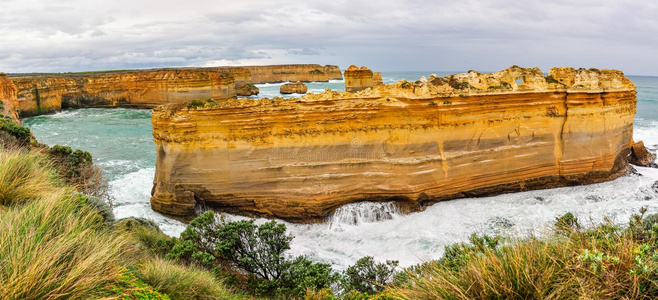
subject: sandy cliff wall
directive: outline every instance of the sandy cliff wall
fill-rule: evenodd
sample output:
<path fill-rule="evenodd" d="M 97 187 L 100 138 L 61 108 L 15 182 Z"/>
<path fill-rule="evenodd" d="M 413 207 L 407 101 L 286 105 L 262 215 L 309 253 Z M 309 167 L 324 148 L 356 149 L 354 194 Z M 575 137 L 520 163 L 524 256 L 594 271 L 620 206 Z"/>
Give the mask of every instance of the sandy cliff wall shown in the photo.
<path fill-rule="evenodd" d="M 17 90 L 14 84 L 4 73 L 0 73 L 0 116 L 7 116 L 15 120 L 18 120 L 18 109 Z"/>
<path fill-rule="evenodd" d="M 299 81 L 304 82 L 324 82 L 335 79 L 342 79 L 342 75 L 338 66 L 327 65 L 323 66 L 316 64 L 301 64 L 297 65 L 282 65 L 260 66 L 249 66 L 241 67 L 250 71 L 251 75 L 251 79 L 254 84 L 284 82 L 288 81 L 293 82 Z"/>
<path fill-rule="evenodd" d="M 166 103 L 184 102 L 196 99 L 224 99 L 236 97 L 235 86 L 233 78 L 219 72 L 190 70 L 173 70 L 157 70 L 78 74 L 65 75 L 16 77 L 12 79 L 18 88 L 18 97 L 21 117 L 52 112 L 68 107 L 127 107 L 150 108 Z"/>
<path fill-rule="evenodd" d="M 444 77 L 430 76 L 427 80 L 414 83 L 402 81 L 392 85 L 380 85 L 360 93 L 340 93 L 308 94 L 301 99 L 264 101 L 232 100 L 192 110 L 183 104 L 157 107 L 152 114 L 157 155 L 156 171 L 151 205 L 155 210 L 178 215 L 191 215 L 199 203 L 230 212 L 271 216 L 297 221 L 324 218 L 340 205 L 363 200 L 383 201 L 393 200 L 412 209 L 445 199 L 598 182 L 615 178 L 627 172 L 636 103 L 634 85 L 617 70 L 552 69 L 547 78 L 539 70 L 513 67 L 493 74 L 467 73 Z"/>

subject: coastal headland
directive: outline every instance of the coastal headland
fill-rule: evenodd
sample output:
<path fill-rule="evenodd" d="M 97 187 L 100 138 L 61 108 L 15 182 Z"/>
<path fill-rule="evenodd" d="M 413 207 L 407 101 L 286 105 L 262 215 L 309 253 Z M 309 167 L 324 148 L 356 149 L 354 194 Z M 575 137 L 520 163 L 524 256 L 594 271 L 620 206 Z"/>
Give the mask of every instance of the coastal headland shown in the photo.
<path fill-rule="evenodd" d="M 295 222 L 320 221 L 342 205 L 360 201 L 393 201 L 409 211 L 419 210 L 435 202 L 455 198 L 491 195 L 524 190 L 586 184 L 610 180 L 626 174 L 630 169 L 628 158 L 633 142 L 633 120 L 636 109 L 635 85 L 618 70 L 552 68 L 546 76 L 537 68 L 514 67 L 494 73 L 482 74 L 475 71 L 443 77 L 432 75 L 414 82 L 400 81 L 394 84 L 374 84 L 362 74 L 375 75 L 361 68 L 357 75 L 368 87 L 355 93 L 327 91 L 321 94 L 308 94 L 299 99 L 266 98 L 259 101 L 236 99 L 198 103 L 173 103 L 156 107 L 151 115 L 157 155 L 156 171 L 151 201 L 154 210 L 183 217 L 193 215 L 197 206 L 204 206 L 234 213 L 280 218 Z"/>

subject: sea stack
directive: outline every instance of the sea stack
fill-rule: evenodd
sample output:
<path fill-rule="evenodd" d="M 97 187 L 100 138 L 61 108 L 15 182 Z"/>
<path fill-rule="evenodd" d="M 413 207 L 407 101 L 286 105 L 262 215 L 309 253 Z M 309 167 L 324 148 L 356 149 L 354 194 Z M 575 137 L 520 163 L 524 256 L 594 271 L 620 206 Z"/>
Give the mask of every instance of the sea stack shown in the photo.
<path fill-rule="evenodd" d="M 443 77 L 433 76 L 423 81 L 378 85 L 358 93 L 328 91 L 321 94 L 307 94 L 298 99 L 279 99 L 275 101 L 256 101 L 245 99 L 231 99 L 191 110 L 186 103 L 164 105 L 153 109 L 152 119 L 157 158 L 151 206 L 157 211 L 184 216 L 194 214 L 195 206 L 202 204 L 225 212 L 281 218 L 296 222 L 310 222 L 322 220 L 342 205 L 360 201 L 393 201 L 409 210 L 420 209 L 434 202 L 456 198 L 492 195 L 509 192 L 602 182 L 622 176 L 630 170 L 628 159 L 631 150 L 636 99 L 635 86 L 618 70 L 554 68 L 545 76 L 538 68 L 521 68 L 515 66 L 495 73 L 482 74 L 475 71 Z M 373 73 L 353 67 L 346 74 L 346 82 L 355 74 Z"/>
<path fill-rule="evenodd" d="M 352 64 L 344 73 L 345 81 L 345 90 L 348 92 L 356 92 L 370 88 L 374 86 L 373 76 L 373 72 L 365 66 L 359 68 Z"/>
<path fill-rule="evenodd" d="M 305 94 L 307 91 L 307 86 L 299 81 L 298 81 L 294 83 L 288 83 L 281 85 L 280 89 L 280 93 L 283 94 Z"/>

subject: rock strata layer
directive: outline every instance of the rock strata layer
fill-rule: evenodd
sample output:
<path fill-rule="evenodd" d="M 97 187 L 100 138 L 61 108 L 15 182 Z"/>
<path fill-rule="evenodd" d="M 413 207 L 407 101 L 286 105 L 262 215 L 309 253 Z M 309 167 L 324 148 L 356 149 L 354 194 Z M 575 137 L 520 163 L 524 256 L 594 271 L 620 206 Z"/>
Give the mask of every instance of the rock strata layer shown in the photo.
<path fill-rule="evenodd" d="M 606 181 L 625 174 L 630 168 L 627 161 L 632 142 L 633 122 L 636 107 L 635 86 L 618 70 L 554 68 L 546 78 L 539 69 L 513 67 L 496 73 L 482 74 L 474 71 L 445 77 L 433 75 L 423 81 L 378 85 L 358 93 L 328 91 L 322 94 L 308 94 L 299 99 L 230 100 L 195 108 L 182 104 L 170 104 L 153 109 L 152 119 L 157 155 L 156 171 L 151 203 L 154 210 L 175 215 L 193 215 L 196 206 L 200 205 L 235 213 L 273 217 L 300 222 L 320 220 L 342 205 L 359 201 L 395 201 L 401 206 L 413 210 L 441 200 Z"/>
<path fill-rule="evenodd" d="M 338 66 L 309 64 L 307 65 L 292 65 L 236 67 L 188 68 L 97 72 L 22 76 L 10 78 L 17 88 L 18 106 L 21 117 L 51 113 L 67 107 L 123 107 L 152 108 L 161 104 L 182 102 L 198 99 L 207 99 L 220 100 L 245 96 L 257 95 L 260 91 L 253 83 L 271 83 L 289 81 L 327 81 L 333 79 L 343 79 Z"/>
<path fill-rule="evenodd" d="M 14 84 L 4 73 L 0 73 L 0 116 L 6 116 L 18 121 L 18 109 L 17 90 Z"/>
<path fill-rule="evenodd" d="M 374 84 L 373 72 L 365 66 L 359 68 L 352 64 L 344 73 L 345 79 L 345 90 L 348 92 L 357 92 L 369 88 L 373 88 Z"/>
<path fill-rule="evenodd" d="M 283 94 L 305 94 L 307 91 L 307 87 L 308 86 L 298 81 L 294 83 L 288 83 L 281 85 L 280 89 L 280 93 Z"/>

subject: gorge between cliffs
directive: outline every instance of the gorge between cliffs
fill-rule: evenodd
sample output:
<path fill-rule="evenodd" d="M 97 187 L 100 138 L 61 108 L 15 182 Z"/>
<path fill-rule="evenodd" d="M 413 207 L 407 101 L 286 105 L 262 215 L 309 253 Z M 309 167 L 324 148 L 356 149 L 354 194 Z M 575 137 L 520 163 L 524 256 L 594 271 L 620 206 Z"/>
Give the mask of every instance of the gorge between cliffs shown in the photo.
<path fill-rule="evenodd" d="M 561 213 L 569 211 L 596 218 L 614 214 L 623 222 L 629 214 L 656 197 L 651 185 L 658 179 L 653 169 L 637 168 L 645 176 L 630 175 L 600 184 L 516 193 L 484 198 L 452 200 L 434 204 L 422 212 L 406 215 L 399 213 L 398 208 L 384 203 L 360 203 L 343 206 L 324 224 L 287 224 L 296 238 L 292 244 L 294 253 L 309 255 L 320 261 L 329 262 L 339 267 L 348 265 L 363 255 L 373 255 L 378 259 L 400 259 L 403 265 L 412 264 L 424 259 L 440 256 L 444 245 L 462 240 L 473 231 L 494 232 L 505 230 L 522 232 L 538 229 L 536 224 L 545 224 Z M 156 219 L 170 235 L 179 233 L 184 225 L 147 211 L 155 162 L 149 112 L 129 109 L 85 109 L 81 110 L 69 110 L 50 116 L 41 116 L 26 120 L 39 140 L 49 144 L 67 144 L 89 150 L 109 174 L 115 195 L 126 200 L 117 206 L 118 216 L 139 215 Z M 637 112 L 645 119 L 636 122 L 633 135 L 636 140 L 643 140 L 653 152 L 658 140 L 652 138 L 653 120 L 649 120 L 646 108 Z M 393 83 L 402 77 L 414 80 L 425 74 L 384 74 L 385 83 Z M 85 134 L 94 131 L 110 134 L 104 141 L 96 141 Z M 642 107 L 651 96 L 639 96 L 646 92 L 638 84 L 638 107 Z M 340 91 L 341 82 L 328 82 L 326 86 Z M 456 107 L 463 98 L 457 94 L 452 100 Z M 359 147 L 367 147 L 367 139 L 359 138 Z M 257 84 L 262 90 L 277 84 Z M 549 105 L 542 107 L 545 115 Z M 317 93 L 322 88 L 308 90 Z M 440 101 L 439 106 L 448 105 Z"/>

